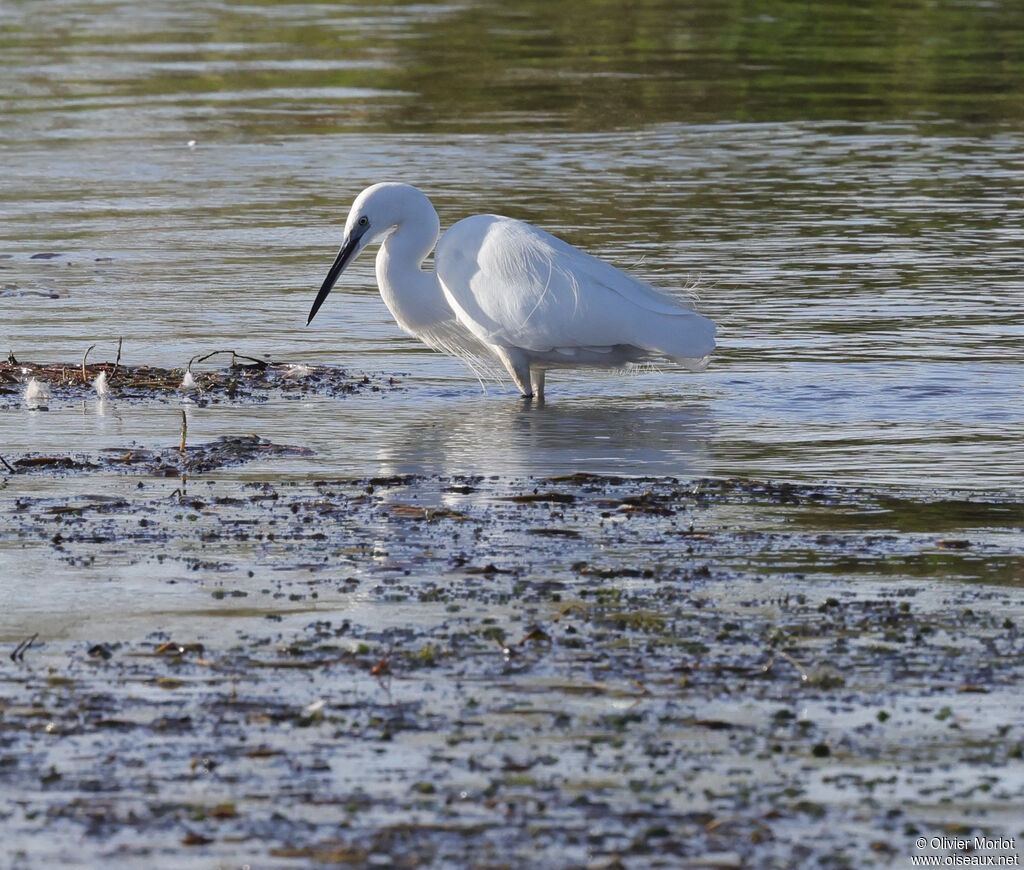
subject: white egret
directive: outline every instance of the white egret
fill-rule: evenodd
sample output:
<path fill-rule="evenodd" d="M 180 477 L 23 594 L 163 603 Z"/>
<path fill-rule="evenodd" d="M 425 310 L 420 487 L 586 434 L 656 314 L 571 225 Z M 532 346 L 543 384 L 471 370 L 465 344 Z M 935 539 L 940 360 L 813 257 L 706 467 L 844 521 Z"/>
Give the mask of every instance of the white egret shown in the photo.
<path fill-rule="evenodd" d="M 615 367 L 667 357 L 689 368 L 700 370 L 715 347 L 715 323 L 698 313 L 689 300 L 676 299 L 545 232 L 522 221 L 495 215 L 476 215 L 457 222 L 439 240 L 440 220 L 428 197 L 410 185 L 384 182 L 367 188 L 356 197 L 346 222 L 342 246 L 311 308 L 307 322 L 311 322 L 346 266 L 371 243 L 382 242 L 376 261 L 376 274 L 381 296 L 400 327 L 436 349 L 462 358 L 475 370 L 499 360 L 525 397 L 543 398 L 545 371 L 550 368 Z M 425 270 L 422 264 L 436 245 L 434 271 Z"/>

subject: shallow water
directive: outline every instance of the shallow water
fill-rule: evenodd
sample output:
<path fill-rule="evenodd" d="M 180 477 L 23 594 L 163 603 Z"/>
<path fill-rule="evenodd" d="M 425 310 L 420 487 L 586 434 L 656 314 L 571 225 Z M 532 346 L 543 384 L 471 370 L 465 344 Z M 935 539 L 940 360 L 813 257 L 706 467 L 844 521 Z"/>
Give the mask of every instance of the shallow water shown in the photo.
<path fill-rule="evenodd" d="M 398 377 L 399 389 L 343 395 L 271 391 L 268 401 L 72 399 L 57 390 L 46 411 L 27 408 L 18 389 L 0 393 L 0 457 L 99 455 L 106 448 L 175 452 L 184 408 L 190 448 L 247 433 L 313 450 L 194 475 L 155 476 L 152 470 L 57 472 L 31 466 L 0 481 L 0 775 L 0 822 L 15 865 L 296 866 L 300 863 L 457 863 L 712 860 L 719 866 L 890 866 L 913 852 L 918 833 L 1024 834 L 1019 693 L 1024 446 L 1024 10 L 1000 3 L 584 2 L 316 3 L 8 1 L 0 16 L 0 349 L 32 363 L 113 361 L 123 337 L 122 364 L 176 367 L 216 349 Z M 704 374 L 550 375 L 546 405 L 522 403 L 507 384 L 482 388 L 466 369 L 400 333 L 377 295 L 369 255 L 354 264 L 310 328 L 304 318 L 336 251 L 349 202 L 365 185 L 390 177 L 423 187 L 447 226 L 469 213 L 493 211 L 527 219 L 675 293 L 696 282 L 702 309 L 719 323 L 720 348 Z M 427 477 L 373 483 L 368 477 L 413 472 Z M 540 487 L 561 489 L 562 501 L 530 498 Z"/>
<path fill-rule="evenodd" d="M 543 473 L 574 469 L 829 480 L 920 488 L 1013 490 L 1024 477 L 1024 280 L 1021 276 L 1024 127 L 1020 113 L 1021 15 L 966 6 L 932 10 L 925 26 L 913 11 L 874 10 L 891 23 L 925 27 L 916 37 L 883 36 L 884 27 L 841 9 L 822 6 L 820 34 L 792 3 L 754 19 L 714 3 L 682 13 L 663 3 L 643 3 L 623 15 L 603 10 L 571 28 L 569 13 L 525 5 L 503 12 L 485 3 L 354 8 L 304 4 L 141 4 L 64 3 L 57 19 L 33 4 L 9 4 L 0 45 L 4 172 L 0 182 L 0 275 L 6 344 L 20 359 L 75 362 L 95 342 L 92 359 L 112 359 L 123 335 L 125 362 L 182 365 L 195 353 L 227 346 L 251 354 L 407 375 L 403 393 L 376 401 L 285 403 L 190 414 L 195 438 L 251 431 L 316 447 L 315 467 L 360 474 L 392 471 Z M 698 277 L 702 308 L 720 324 L 720 348 L 706 374 L 552 377 L 547 407 L 522 408 L 507 384 L 485 394 L 460 364 L 426 351 L 394 325 L 376 293 L 369 255 L 355 265 L 312 326 L 302 325 L 313 295 L 333 257 L 349 202 L 363 186 L 384 177 L 411 181 L 431 194 L 446 226 L 470 212 L 495 211 L 529 219 L 669 290 Z M 7 452 L 68 449 L 68 445 L 165 444 L 177 434 L 175 412 L 105 403 L 30 414 L 9 397 L 0 432 Z"/>

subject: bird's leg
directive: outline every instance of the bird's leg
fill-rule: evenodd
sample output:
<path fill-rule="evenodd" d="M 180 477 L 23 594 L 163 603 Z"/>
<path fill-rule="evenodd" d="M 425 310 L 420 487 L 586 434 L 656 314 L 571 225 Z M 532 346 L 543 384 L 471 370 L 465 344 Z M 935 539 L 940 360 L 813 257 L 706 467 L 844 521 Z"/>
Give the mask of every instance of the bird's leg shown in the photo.
<path fill-rule="evenodd" d="M 530 368 L 531 385 L 535 395 L 538 400 L 544 400 L 545 369 L 541 368 Z"/>
<path fill-rule="evenodd" d="M 533 398 L 533 393 L 531 386 L 531 376 L 528 358 L 525 353 L 516 348 L 505 348 L 494 345 L 493 350 L 504 365 L 515 383 L 525 398 Z"/>

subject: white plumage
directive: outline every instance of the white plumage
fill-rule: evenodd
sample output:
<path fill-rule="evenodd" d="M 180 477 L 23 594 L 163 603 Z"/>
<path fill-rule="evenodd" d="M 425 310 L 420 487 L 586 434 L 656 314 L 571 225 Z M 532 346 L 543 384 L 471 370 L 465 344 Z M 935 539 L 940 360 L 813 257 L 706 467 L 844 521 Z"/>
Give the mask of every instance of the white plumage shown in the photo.
<path fill-rule="evenodd" d="M 525 222 L 495 215 L 477 215 L 457 222 L 438 240 L 440 226 L 436 211 L 423 193 L 407 184 L 383 183 L 367 188 L 356 198 L 347 220 L 343 245 L 309 313 L 310 322 L 344 269 L 369 243 L 382 241 L 375 268 L 381 295 L 400 327 L 433 347 L 465 359 L 476 371 L 498 359 L 526 397 L 543 396 L 545 369 L 574 367 L 614 367 L 666 357 L 692 369 L 702 368 L 715 346 L 715 324 L 697 312 L 689 300 L 678 300 Z M 423 262 L 436 245 L 435 271 L 423 270 Z"/>

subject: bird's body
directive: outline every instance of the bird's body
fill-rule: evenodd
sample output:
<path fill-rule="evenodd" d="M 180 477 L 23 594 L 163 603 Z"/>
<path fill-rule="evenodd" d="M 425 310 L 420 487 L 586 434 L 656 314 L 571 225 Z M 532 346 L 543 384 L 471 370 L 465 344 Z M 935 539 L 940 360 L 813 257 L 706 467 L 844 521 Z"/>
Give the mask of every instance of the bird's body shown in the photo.
<path fill-rule="evenodd" d="M 543 395 L 546 368 L 613 367 L 665 357 L 697 369 L 714 349 L 715 323 L 697 313 L 689 300 L 680 301 L 529 224 L 498 215 L 478 215 L 458 221 L 438 240 L 440 224 L 436 212 L 425 195 L 407 184 L 383 183 L 367 188 L 357 197 L 347 220 L 344 243 L 309 315 L 310 322 L 346 264 L 372 241 L 383 241 L 375 265 L 381 296 L 401 328 L 433 347 L 469 361 L 499 360 L 525 396 Z M 422 263 L 435 247 L 435 270 L 425 270 Z"/>

